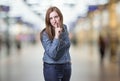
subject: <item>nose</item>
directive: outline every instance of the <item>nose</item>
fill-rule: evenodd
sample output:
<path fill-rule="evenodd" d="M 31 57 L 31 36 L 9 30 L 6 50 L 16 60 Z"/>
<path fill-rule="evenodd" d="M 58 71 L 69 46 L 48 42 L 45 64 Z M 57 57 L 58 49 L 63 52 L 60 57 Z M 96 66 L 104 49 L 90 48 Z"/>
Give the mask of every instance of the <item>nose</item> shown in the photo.
<path fill-rule="evenodd" d="M 53 18 L 53 22 L 56 22 L 56 20 L 57 19 Z"/>

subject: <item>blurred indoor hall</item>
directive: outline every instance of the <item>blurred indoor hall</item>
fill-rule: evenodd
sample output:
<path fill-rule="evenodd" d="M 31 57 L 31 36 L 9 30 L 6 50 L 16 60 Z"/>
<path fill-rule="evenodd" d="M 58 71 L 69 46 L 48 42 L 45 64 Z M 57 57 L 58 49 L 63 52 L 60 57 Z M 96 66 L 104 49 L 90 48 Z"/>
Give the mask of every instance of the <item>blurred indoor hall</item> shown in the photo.
<path fill-rule="evenodd" d="M 89 44 L 85 43 L 87 44 L 82 44 L 75 46 L 72 44 L 70 51 L 72 62 L 72 72 L 71 81 L 120 81 L 120 62 L 118 61 L 114 62 L 110 62 L 109 59 L 109 54 L 107 55 L 106 56 L 103 63 L 100 62 L 100 58 L 98 50 L 98 44 Z M 42 64 L 43 49 L 40 42 L 39 42 L 35 44 L 27 44 L 27 43 L 23 45 L 20 53 L 18 55 L 18 52 L 12 47 L 10 55 L 5 54 L 5 50 L 2 50 L 0 54 L 0 81 L 44 81 L 43 74 L 43 62 Z"/>
<path fill-rule="evenodd" d="M 56 6 L 62 11 L 64 19 L 64 23 L 67 25 L 70 39 L 72 44 L 71 45 L 70 51 L 72 63 L 72 72 L 71 81 L 120 81 L 120 0 L 0 0 L 0 81 L 44 81 L 43 72 L 43 64 L 42 60 L 43 54 L 43 48 L 40 42 L 39 34 L 41 30 L 45 27 L 45 17 L 46 9 L 51 6 Z M 72 12 L 70 11 L 73 10 Z"/>

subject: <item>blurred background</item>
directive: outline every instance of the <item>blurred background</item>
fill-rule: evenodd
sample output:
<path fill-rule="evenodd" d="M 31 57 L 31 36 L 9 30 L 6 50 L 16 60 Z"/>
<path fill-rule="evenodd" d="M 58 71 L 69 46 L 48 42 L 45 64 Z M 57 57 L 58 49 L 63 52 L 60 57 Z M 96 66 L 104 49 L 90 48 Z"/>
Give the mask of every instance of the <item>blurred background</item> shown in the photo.
<path fill-rule="evenodd" d="M 71 42 L 71 46 L 70 51 L 72 62 L 72 72 L 71 81 L 120 81 L 120 0 L 0 0 L 0 81 L 44 81 L 43 72 L 43 66 L 42 59 L 43 53 L 44 51 L 40 41 L 40 32 L 45 26 L 45 16 L 47 8 L 51 6 L 56 6 L 60 9 L 63 14 L 64 19 L 64 23 L 67 25 Z"/>

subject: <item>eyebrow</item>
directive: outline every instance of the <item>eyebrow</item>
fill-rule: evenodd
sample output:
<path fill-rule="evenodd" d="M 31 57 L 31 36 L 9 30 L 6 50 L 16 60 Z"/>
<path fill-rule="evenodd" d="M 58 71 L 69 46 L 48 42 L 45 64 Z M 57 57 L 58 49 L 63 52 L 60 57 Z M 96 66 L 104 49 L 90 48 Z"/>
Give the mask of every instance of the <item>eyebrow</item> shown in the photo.
<path fill-rule="evenodd" d="M 60 16 L 56 15 L 52 17 L 49 17 L 50 19 L 54 17 L 58 17 Z"/>

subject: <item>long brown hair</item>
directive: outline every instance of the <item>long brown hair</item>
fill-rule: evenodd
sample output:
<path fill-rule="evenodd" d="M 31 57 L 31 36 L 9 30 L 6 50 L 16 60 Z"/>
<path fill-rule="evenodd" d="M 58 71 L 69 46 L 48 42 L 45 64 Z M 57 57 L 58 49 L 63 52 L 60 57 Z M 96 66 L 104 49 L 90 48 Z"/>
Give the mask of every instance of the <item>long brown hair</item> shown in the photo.
<path fill-rule="evenodd" d="M 59 17 L 60 17 L 60 24 L 61 26 L 59 27 L 63 27 L 63 16 L 61 12 L 57 7 L 53 6 L 49 8 L 48 9 L 46 13 L 45 21 L 46 27 L 42 30 L 40 34 L 40 38 L 42 38 L 42 32 L 45 31 L 46 31 L 50 39 L 53 40 L 55 35 L 55 31 L 52 26 L 50 22 L 50 20 L 49 16 L 51 12 L 56 11 L 57 12 Z"/>

